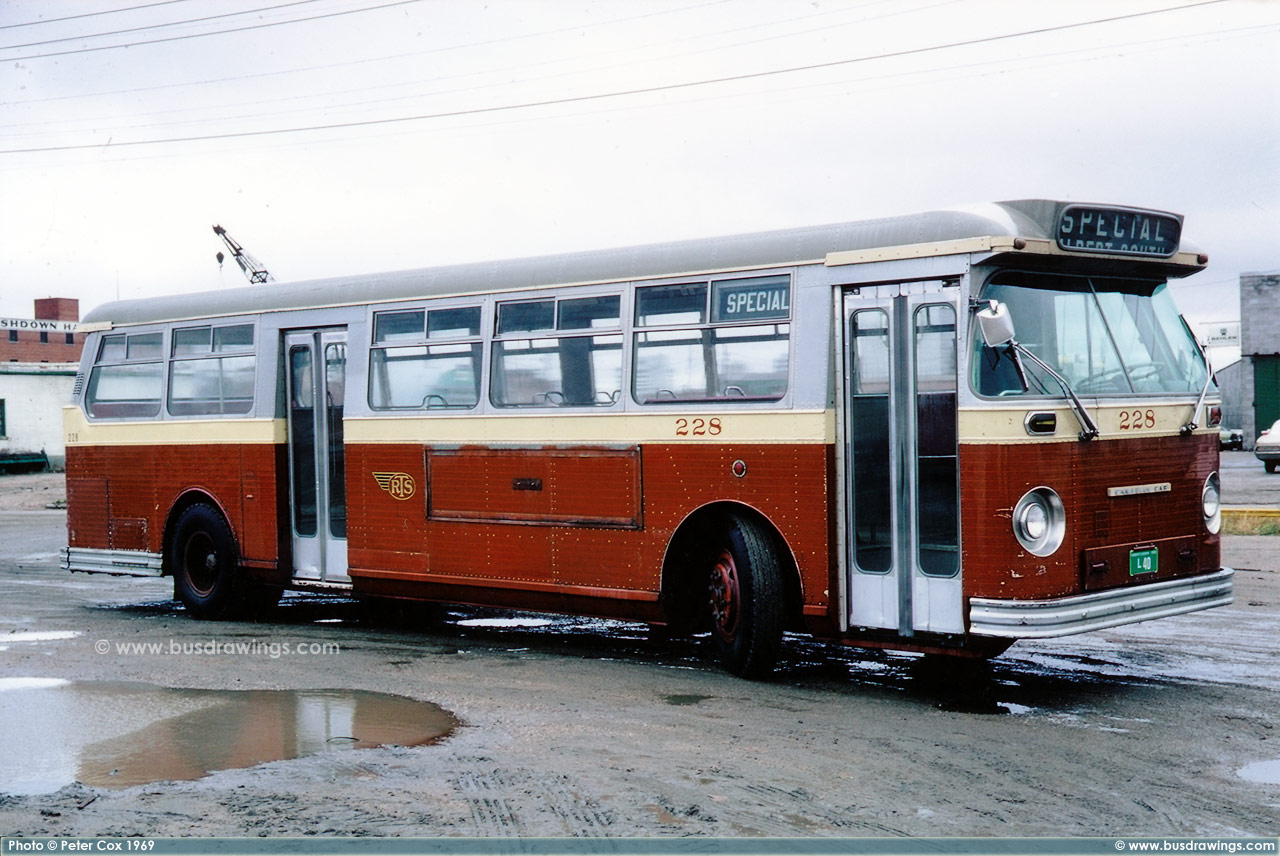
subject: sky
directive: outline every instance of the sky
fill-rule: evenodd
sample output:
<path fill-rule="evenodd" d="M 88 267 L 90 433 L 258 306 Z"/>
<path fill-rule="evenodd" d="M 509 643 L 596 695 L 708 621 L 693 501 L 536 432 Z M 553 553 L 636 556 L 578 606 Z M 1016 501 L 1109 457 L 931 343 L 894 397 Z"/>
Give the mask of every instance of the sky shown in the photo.
<path fill-rule="evenodd" d="M 211 226 L 221 224 L 281 282 L 849 221 L 1005 199 L 1050 198 L 1154 208 L 1185 214 L 1184 240 L 1210 255 L 1209 269 L 1174 286 L 1179 305 L 1198 331 L 1239 319 L 1238 275 L 1280 269 L 1280 0 L 503 0 L 3 0 L 0 4 L 0 317 L 30 317 L 34 297 L 77 296 L 83 313 L 104 301 L 245 286 Z M 1239 354 L 1229 348 L 1213 355 L 1219 367 Z"/>

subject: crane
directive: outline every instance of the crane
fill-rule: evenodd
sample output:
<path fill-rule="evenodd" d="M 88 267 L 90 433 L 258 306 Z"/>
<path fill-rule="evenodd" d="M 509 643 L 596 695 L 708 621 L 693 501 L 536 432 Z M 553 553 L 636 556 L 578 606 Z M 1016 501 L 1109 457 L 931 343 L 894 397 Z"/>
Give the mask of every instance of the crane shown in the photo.
<path fill-rule="evenodd" d="M 213 225 L 213 232 L 219 236 L 231 251 L 233 258 L 244 273 L 251 284 L 260 284 L 275 280 L 263 264 L 250 254 L 219 225 Z M 216 257 L 221 267 L 225 257 L 223 252 L 218 252 Z"/>

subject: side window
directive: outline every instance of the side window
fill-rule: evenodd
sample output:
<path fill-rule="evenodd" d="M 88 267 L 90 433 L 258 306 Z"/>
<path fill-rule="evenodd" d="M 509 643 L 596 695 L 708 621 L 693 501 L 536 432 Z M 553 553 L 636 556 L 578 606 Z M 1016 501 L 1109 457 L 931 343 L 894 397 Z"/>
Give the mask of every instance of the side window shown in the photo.
<path fill-rule="evenodd" d="M 173 329 L 169 369 L 168 412 L 172 415 L 206 415 L 243 414 L 252 411 L 254 393 L 255 357 L 253 351 L 253 326 L 249 324 L 220 326 L 208 325 Z"/>
<path fill-rule="evenodd" d="M 375 313 L 373 343 L 370 354 L 369 404 L 372 409 L 473 408 L 478 403 L 482 352 L 480 337 L 481 308 L 473 307 L 401 310 Z"/>
<path fill-rule="evenodd" d="M 622 339 L 619 295 L 506 302 L 498 304 L 496 337 L 493 346 L 491 400 L 498 407 L 612 406 L 620 399 L 622 380 Z"/>
<path fill-rule="evenodd" d="M 700 283 L 643 287 L 637 290 L 634 347 L 633 395 L 640 404 L 745 400 L 770 401 L 781 399 L 787 390 L 789 356 L 790 276 L 781 275 Z"/>
<path fill-rule="evenodd" d="M 162 332 L 128 334 L 120 333 L 103 337 L 90 375 L 85 399 L 88 412 L 93 418 L 144 418 L 157 416 L 160 410 L 163 369 Z"/>

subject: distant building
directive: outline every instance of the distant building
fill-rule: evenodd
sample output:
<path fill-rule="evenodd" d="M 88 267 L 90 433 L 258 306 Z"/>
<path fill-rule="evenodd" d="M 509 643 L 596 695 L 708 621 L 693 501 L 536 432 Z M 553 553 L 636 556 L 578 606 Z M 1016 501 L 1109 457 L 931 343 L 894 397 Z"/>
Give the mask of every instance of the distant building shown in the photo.
<path fill-rule="evenodd" d="M 1280 274 L 1272 273 L 1241 274 L 1240 283 L 1241 305 L 1241 361 L 1231 368 L 1238 366 L 1239 401 L 1241 405 L 1241 425 L 1246 449 L 1252 449 L 1258 433 L 1280 418 Z"/>
<path fill-rule="evenodd" d="M 75 332 L 79 316 L 78 299 L 57 297 L 34 300 L 34 318 L 0 317 L 0 472 L 63 467 L 65 451 L 60 408 L 70 400 L 84 339 L 84 335 Z"/>
<path fill-rule="evenodd" d="M 1243 397 L 1242 387 L 1245 364 L 1243 360 L 1237 360 L 1229 365 L 1219 368 L 1215 366 L 1215 378 L 1221 394 L 1223 413 L 1221 425 L 1226 428 L 1243 430 L 1245 405 Z"/>

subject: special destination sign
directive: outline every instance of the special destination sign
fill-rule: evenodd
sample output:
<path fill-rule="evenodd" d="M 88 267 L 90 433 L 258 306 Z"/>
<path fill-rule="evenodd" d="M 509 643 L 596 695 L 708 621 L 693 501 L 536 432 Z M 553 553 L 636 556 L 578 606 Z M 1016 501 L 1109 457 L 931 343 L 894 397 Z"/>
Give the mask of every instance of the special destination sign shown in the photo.
<path fill-rule="evenodd" d="M 735 321 L 746 322 L 787 319 L 790 314 L 790 279 L 785 275 L 715 282 L 713 286 L 712 319 L 715 323 Z"/>
<path fill-rule="evenodd" d="M 1064 209 L 1058 219 L 1057 242 L 1060 248 L 1071 251 L 1161 257 L 1171 257 L 1177 250 L 1180 242 L 1181 218 L 1175 215 L 1153 211 L 1080 205 L 1071 205 Z"/>

